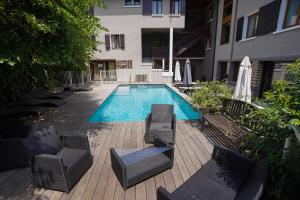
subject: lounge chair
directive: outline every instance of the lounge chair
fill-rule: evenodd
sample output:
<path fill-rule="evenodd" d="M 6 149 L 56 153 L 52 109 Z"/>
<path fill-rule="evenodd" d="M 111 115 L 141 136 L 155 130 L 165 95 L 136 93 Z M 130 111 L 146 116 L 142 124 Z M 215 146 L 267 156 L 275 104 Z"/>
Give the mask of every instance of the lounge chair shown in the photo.
<path fill-rule="evenodd" d="M 28 94 L 27 94 L 20 97 L 21 101 L 26 105 L 33 106 L 43 106 L 58 107 L 64 104 L 66 103 L 63 100 L 59 99 L 42 99 L 44 100 L 34 98 L 34 97 Z"/>
<path fill-rule="evenodd" d="M 174 106 L 170 104 L 153 104 L 151 109 L 151 113 L 149 113 L 146 119 L 145 136 L 144 136 L 146 144 L 147 143 L 152 143 L 154 140 L 154 136 L 158 136 L 162 138 L 166 141 L 171 144 L 175 144 L 176 124 L 176 115 L 174 112 Z"/>
<path fill-rule="evenodd" d="M 31 156 L 30 161 L 30 166 L 33 177 L 33 181 L 36 186 L 61 191 L 70 192 L 75 185 L 90 167 L 93 161 L 89 146 L 89 144 L 87 136 L 75 135 L 60 135 L 55 131 L 54 127 L 50 127 L 37 133 L 31 135 L 24 140 L 24 144 Z"/>
<path fill-rule="evenodd" d="M 111 160 L 112 168 L 117 178 L 124 189 L 125 190 L 130 187 L 155 175 L 170 168 L 172 168 L 174 159 L 174 148 L 162 139 L 160 138 L 154 138 L 154 146 L 146 148 L 127 154 L 120 156 L 114 148 L 110 148 Z"/>
<path fill-rule="evenodd" d="M 43 107 L 32 106 L 28 106 L 16 105 L 17 106 L 12 106 L 7 108 L 1 109 L 0 110 L 0 117 L 20 117 L 34 115 L 41 115 L 45 113 L 46 113 L 47 109 Z"/>
<path fill-rule="evenodd" d="M 36 88 L 34 89 L 33 89 L 28 93 L 32 96 L 38 99 L 63 99 L 70 96 L 71 94 L 72 96 L 72 92 L 68 91 L 64 91 L 56 93 L 52 93 L 42 88 Z"/>
<path fill-rule="evenodd" d="M 29 164 L 29 155 L 25 148 L 23 144 L 23 140 L 29 135 L 31 130 L 31 126 L 25 123 L 18 118 L 8 118 L 4 119 L 1 119 L 0 124 L 0 171 L 21 167 L 25 166 Z"/>
<path fill-rule="evenodd" d="M 267 178 L 267 163 L 265 159 L 257 163 L 255 163 L 238 153 L 220 146 L 215 146 L 213 152 L 212 159 L 202 166 L 200 170 L 198 171 L 178 188 L 174 192 L 170 193 L 162 187 L 157 188 L 157 200 L 196 200 L 198 199 L 205 200 L 259 200 L 262 195 Z"/>
<path fill-rule="evenodd" d="M 93 88 L 87 85 L 82 85 L 84 86 L 79 85 L 81 86 L 72 86 L 64 87 L 64 91 L 79 92 L 88 91 L 92 91 L 93 89 Z"/>

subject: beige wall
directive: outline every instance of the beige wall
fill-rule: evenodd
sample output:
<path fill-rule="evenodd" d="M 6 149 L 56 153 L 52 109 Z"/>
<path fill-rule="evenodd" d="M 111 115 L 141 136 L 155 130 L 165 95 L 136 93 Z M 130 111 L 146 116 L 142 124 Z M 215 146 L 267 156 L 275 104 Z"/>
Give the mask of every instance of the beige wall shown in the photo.
<path fill-rule="evenodd" d="M 185 22 L 185 17 L 183 16 L 169 17 L 169 10 L 170 6 L 169 4 L 170 0 L 163 0 L 163 15 L 158 17 L 159 16 L 142 16 L 142 7 L 124 7 L 124 0 L 105 0 L 107 7 L 106 9 L 95 8 L 94 13 L 99 19 L 102 25 L 108 29 L 108 33 L 101 33 L 97 38 L 98 41 L 104 42 L 104 34 L 125 34 L 125 50 L 114 50 L 106 51 L 104 44 L 100 45 L 94 55 L 95 59 L 105 59 L 128 60 L 132 60 L 133 68 L 139 68 L 144 69 L 150 67 L 142 67 L 142 40 L 141 29 L 145 29 L 147 28 L 151 29 L 168 28 L 172 25 L 175 28 L 184 28 Z"/>

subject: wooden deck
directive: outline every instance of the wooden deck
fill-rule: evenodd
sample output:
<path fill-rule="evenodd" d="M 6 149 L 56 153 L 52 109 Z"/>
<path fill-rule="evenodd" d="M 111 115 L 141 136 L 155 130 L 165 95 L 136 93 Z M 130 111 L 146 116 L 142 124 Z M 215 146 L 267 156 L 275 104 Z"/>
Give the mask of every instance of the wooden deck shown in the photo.
<path fill-rule="evenodd" d="M 177 135 L 175 149 L 175 159 L 173 168 L 155 176 L 139 184 L 124 191 L 112 171 L 110 159 L 109 148 L 113 147 L 124 150 L 142 148 L 150 145 L 144 143 L 144 122 L 122 123 L 88 124 L 87 120 L 107 95 L 113 90 L 114 86 L 101 86 L 90 92 L 75 94 L 66 100 L 68 104 L 58 109 L 54 109 L 40 119 L 35 120 L 35 129 L 37 130 L 50 124 L 54 124 L 59 131 L 63 132 L 85 134 L 89 136 L 91 149 L 94 157 L 94 162 L 92 166 L 73 189 L 69 194 L 51 190 L 39 188 L 35 188 L 32 184 L 29 168 L 17 169 L 0 173 L 0 199 L 48 199 L 57 200 L 76 199 L 81 200 L 95 199 L 99 200 L 104 199 L 118 200 L 120 199 L 137 200 L 156 199 L 156 188 L 162 186 L 171 192 L 178 187 L 199 169 L 210 159 L 213 146 L 199 130 L 197 122 L 177 121 Z"/>

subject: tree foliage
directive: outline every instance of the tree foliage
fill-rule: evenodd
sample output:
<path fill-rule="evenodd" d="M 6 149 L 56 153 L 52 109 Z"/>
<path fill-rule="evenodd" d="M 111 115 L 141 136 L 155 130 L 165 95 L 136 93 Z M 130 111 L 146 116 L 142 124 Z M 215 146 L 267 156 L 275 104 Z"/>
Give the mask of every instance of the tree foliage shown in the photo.
<path fill-rule="evenodd" d="M 102 0 L 5 0 L 1 0 L 0 9 L 0 73 L 0 83 L 2 86 L 1 94 L 6 93 L 5 96 L 13 96 L 14 90 L 33 86 L 34 85 L 44 85 L 52 81 L 58 71 L 69 70 L 73 71 L 86 69 L 87 65 L 96 45 L 95 41 L 90 37 L 106 29 L 100 25 L 100 20 L 89 13 L 90 9 L 95 6 L 103 6 Z"/>
<path fill-rule="evenodd" d="M 290 124 L 299 126 L 300 114 L 300 60 L 297 60 L 296 62 L 288 66 L 288 80 L 282 80 L 275 82 L 271 90 L 265 93 L 263 100 L 267 106 L 267 108 L 255 110 L 243 118 L 244 124 L 255 125 L 251 127 L 253 131 L 247 134 L 245 141 L 241 148 L 248 153 L 251 158 L 257 160 L 263 155 L 267 157 L 269 164 L 269 182 L 266 194 L 266 199 L 294 199 L 298 185 L 295 184 L 300 181 L 299 178 L 294 177 L 294 182 L 288 180 L 292 177 L 291 174 L 299 174 L 299 171 L 292 171 L 297 168 L 295 164 L 300 162 L 293 159 L 283 159 L 283 150 L 286 138 L 292 136 L 294 132 L 289 129 Z M 299 148 L 297 148 L 298 154 L 292 151 L 291 156 L 294 158 L 298 158 L 300 153 Z M 291 191 L 294 190 L 293 194 L 286 191 Z"/>

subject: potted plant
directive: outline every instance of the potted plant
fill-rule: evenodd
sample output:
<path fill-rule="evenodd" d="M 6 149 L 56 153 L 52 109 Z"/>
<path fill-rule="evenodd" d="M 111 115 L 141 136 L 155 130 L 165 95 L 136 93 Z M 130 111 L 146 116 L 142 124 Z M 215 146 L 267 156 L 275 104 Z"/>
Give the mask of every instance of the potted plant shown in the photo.
<path fill-rule="evenodd" d="M 200 89 L 193 93 L 192 98 L 192 102 L 194 106 L 200 108 L 202 112 L 207 113 L 212 113 L 217 112 L 222 108 L 222 104 L 224 99 L 227 99 L 232 97 L 232 92 L 231 88 L 229 88 L 225 82 L 215 81 L 211 81 L 209 82 L 197 82 L 197 84 Z"/>

